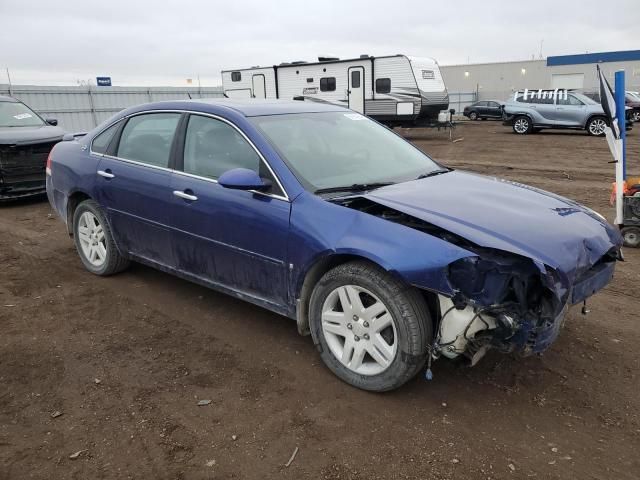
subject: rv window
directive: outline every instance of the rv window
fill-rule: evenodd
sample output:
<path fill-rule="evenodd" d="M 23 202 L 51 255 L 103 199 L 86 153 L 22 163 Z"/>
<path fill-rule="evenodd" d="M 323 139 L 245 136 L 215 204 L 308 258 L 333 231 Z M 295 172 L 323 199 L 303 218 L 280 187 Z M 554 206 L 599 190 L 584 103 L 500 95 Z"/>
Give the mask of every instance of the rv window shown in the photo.
<path fill-rule="evenodd" d="M 435 79 L 434 71 L 432 70 L 422 70 L 422 78 L 425 79 Z"/>
<path fill-rule="evenodd" d="M 391 83 L 390 78 L 380 78 L 376 80 L 376 93 L 390 93 L 391 89 Z"/>
<path fill-rule="evenodd" d="M 351 72 L 351 88 L 360 88 L 360 71 L 356 70 L 355 70 Z"/>
<path fill-rule="evenodd" d="M 232 72 L 231 75 L 231 79 L 234 83 L 235 82 L 241 81 L 241 72 Z"/>
<path fill-rule="evenodd" d="M 320 91 L 324 92 L 327 91 L 335 91 L 336 89 L 336 78 L 334 77 L 325 77 L 320 79 Z"/>
<path fill-rule="evenodd" d="M 313 81 L 314 81 L 312 77 L 310 77 L 306 79 L 307 83 L 313 83 Z"/>

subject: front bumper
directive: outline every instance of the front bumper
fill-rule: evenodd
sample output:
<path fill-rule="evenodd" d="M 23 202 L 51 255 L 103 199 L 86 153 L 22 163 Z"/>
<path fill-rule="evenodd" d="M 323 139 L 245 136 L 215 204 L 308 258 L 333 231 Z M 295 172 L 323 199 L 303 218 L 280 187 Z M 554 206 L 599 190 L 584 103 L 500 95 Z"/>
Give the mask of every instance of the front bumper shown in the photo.
<path fill-rule="evenodd" d="M 0 181 L 0 200 L 18 199 L 42 195 L 46 193 L 46 189 L 44 179 L 41 181 L 33 181 L 18 183 L 5 184 Z"/>

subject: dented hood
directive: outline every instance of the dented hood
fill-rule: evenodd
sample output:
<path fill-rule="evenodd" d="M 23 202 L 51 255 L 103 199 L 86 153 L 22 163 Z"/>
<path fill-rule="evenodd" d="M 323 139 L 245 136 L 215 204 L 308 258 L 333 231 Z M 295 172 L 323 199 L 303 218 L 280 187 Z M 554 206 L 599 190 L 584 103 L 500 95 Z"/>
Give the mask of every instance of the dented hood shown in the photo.
<path fill-rule="evenodd" d="M 452 171 L 441 175 L 384 187 L 363 195 L 368 199 L 435 225 L 462 237 L 480 246 L 504 250 L 531 258 L 542 270 L 544 264 L 561 271 L 571 279 L 577 271 L 590 267 L 612 248 L 621 246 L 621 237 L 617 230 L 591 210 L 563 197 L 528 186 L 508 181 L 460 171 Z"/>

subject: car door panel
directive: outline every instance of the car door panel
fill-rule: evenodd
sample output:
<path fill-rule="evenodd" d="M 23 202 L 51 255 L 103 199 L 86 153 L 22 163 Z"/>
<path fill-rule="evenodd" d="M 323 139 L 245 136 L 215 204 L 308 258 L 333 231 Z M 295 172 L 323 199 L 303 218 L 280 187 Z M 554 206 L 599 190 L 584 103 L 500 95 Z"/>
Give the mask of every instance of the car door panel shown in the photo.
<path fill-rule="evenodd" d="M 175 266 L 168 210 L 173 201 L 170 189 L 171 171 L 169 165 L 175 134 L 181 114 L 173 112 L 145 112 L 127 119 L 98 163 L 96 174 L 96 199 L 105 209 L 118 247 L 125 253 L 168 267 Z"/>
<path fill-rule="evenodd" d="M 172 251 L 167 211 L 171 198 L 169 190 L 170 174 L 168 170 L 162 170 L 143 165 L 135 164 L 104 156 L 98 164 L 98 171 L 114 176 L 110 178 L 98 174 L 96 180 L 97 201 L 106 208 L 113 234 L 120 249 L 127 253 L 142 257 L 166 265 L 172 264 L 170 259 Z"/>
<path fill-rule="evenodd" d="M 566 98 L 563 97 L 558 99 L 556 107 L 556 120 L 559 125 L 574 127 L 581 127 L 585 125 L 586 121 L 586 115 L 587 109 L 585 105 L 570 93 Z"/>
<path fill-rule="evenodd" d="M 287 302 L 287 272 L 286 263 L 290 205 L 288 200 L 281 196 L 226 188 L 217 183 L 216 178 L 231 168 L 251 168 L 260 171 L 261 176 L 266 176 L 264 160 L 235 127 L 220 119 L 196 115 L 191 115 L 186 128 L 181 164 L 184 171 L 172 174 L 170 189 L 173 193 L 171 212 L 176 241 L 175 251 L 178 269 L 203 281 L 217 284 L 266 301 L 281 305 Z"/>
<path fill-rule="evenodd" d="M 177 192 L 187 192 L 198 200 L 193 201 L 176 196 L 172 199 L 173 224 L 176 231 L 176 253 L 178 269 L 206 281 L 220 284 L 229 288 L 279 304 L 286 303 L 286 246 L 288 233 L 290 205 L 288 201 L 252 192 L 227 189 L 212 181 L 181 174 L 177 172 L 172 175 L 171 190 Z"/>

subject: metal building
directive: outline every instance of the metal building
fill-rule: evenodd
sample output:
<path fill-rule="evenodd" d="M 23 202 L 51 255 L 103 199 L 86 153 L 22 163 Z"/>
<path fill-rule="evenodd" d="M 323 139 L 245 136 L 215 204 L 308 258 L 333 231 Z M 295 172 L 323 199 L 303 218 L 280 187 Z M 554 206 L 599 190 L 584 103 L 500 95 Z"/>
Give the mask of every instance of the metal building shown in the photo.
<path fill-rule="evenodd" d="M 517 90 L 525 88 L 531 89 L 550 88 L 572 88 L 593 91 L 598 89 L 598 81 L 596 65 L 600 65 L 613 86 L 614 71 L 625 70 L 627 90 L 640 91 L 640 50 L 593 53 L 547 57 L 547 59 L 506 62 L 441 66 L 441 72 L 452 100 L 451 107 L 459 111 L 474 100 L 494 99 L 505 100 Z M 459 102 L 455 103 L 455 98 L 460 98 Z"/>

